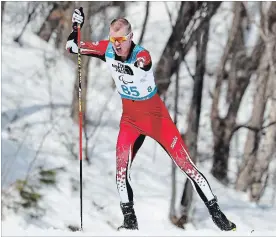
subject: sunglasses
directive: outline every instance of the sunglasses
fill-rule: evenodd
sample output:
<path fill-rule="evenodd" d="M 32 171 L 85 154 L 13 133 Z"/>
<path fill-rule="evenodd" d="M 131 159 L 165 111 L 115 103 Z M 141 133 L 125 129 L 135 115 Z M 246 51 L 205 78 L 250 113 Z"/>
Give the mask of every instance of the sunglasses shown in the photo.
<path fill-rule="evenodd" d="M 117 41 L 119 43 L 123 43 L 121 42 L 127 41 L 132 32 L 131 32 L 125 36 L 117 37 L 113 37 L 109 36 L 109 40 L 111 43 L 115 43 Z"/>

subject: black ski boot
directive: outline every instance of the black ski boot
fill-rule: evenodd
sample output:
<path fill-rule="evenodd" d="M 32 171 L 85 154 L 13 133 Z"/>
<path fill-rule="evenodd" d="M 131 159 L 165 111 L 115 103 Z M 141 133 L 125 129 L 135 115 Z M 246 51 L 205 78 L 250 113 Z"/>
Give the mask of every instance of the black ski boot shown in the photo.
<path fill-rule="evenodd" d="M 123 229 L 138 230 L 138 224 L 137 220 L 133 206 L 134 203 L 132 202 L 128 202 L 130 203 L 122 203 L 120 204 L 122 212 L 124 216 L 124 220 L 123 224 L 119 227 L 118 226 L 118 230 Z"/>
<path fill-rule="evenodd" d="M 217 199 L 215 196 L 215 198 L 205 203 L 208 209 L 213 221 L 221 230 L 226 231 L 236 230 L 236 225 L 227 219 L 223 212 L 221 211 L 219 206 L 217 203 Z"/>

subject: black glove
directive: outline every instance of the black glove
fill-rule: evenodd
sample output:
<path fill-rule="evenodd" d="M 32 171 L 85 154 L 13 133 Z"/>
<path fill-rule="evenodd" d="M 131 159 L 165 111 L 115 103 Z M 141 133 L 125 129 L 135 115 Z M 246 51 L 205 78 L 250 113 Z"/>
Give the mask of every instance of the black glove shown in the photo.
<path fill-rule="evenodd" d="M 83 12 L 83 8 L 81 6 L 79 9 L 75 9 L 73 14 L 72 17 L 72 27 L 74 31 L 77 31 L 77 25 L 80 24 L 81 29 L 84 23 L 85 17 Z"/>

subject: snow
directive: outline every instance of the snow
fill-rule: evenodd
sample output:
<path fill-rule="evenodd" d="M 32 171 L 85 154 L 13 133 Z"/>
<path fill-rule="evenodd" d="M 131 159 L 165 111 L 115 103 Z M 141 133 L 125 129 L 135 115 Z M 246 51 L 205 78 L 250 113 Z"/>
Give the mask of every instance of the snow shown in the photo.
<path fill-rule="evenodd" d="M 92 123 L 89 127 L 89 150 L 90 166 L 83 160 L 83 232 L 73 232 L 68 229 L 69 225 L 80 226 L 79 171 L 79 160 L 71 154 L 78 155 L 78 126 L 71 121 L 70 112 L 76 65 L 39 38 L 28 29 L 22 37 L 23 48 L 11 41 L 13 36 L 17 34 L 20 23 L 11 29 L 7 23 L 2 30 L 6 37 L 2 39 L 2 111 L 1 117 L 2 141 L 1 163 L 2 217 L 2 236 L 9 236 L 185 236 L 265 236 L 276 236 L 276 207 L 271 202 L 272 185 L 268 190 L 258 206 L 249 202 L 247 194 L 236 192 L 232 186 L 224 187 L 210 175 L 211 159 L 206 159 L 197 165 L 207 178 L 214 192 L 217 196 L 221 207 L 229 219 L 237 223 L 237 232 L 221 232 L 213 223 L 203 202 L 195 195 L 195 209 L 192 223 L 184 230 L 178 228 L 171 224 L 168 218 L 171 189 L 171 161 L 163 149 L 150 138 L 146 139 L 134 162 L 131 175 L 135 206 L 140 231 L 122 231 L 118 232 L 114 229 L 122 223 L 122 216 L 119 205 L 119 199 L 115 182 L 115 148 L 121 112 L 121 103 L 118 93 L 111 88 L 111 78 L 104 64 L 95 59 L 91 59 L 88 89 L 88 116 Z M 153 60 L 156 64 L 171 31 L 164 2 L 152 2 L 148 28 L 143 45 L 151 51 Z M 230 3 L 224 2 L 222 14 L 214 18 L 211 43 L 208 47 L 208 68 L 214 71 L 214 66 L 219 62 L 222 46 L 217 47 L 218 38 L 223 46 L 226 41 L 225 31 L 231 21 Z M 13 188 L 16 180 L 25 178 L 29 171 L 29 181 L 37 186 L 37 190 L 42 196 L 38 209 L 20 209 L 16 212 L 2 204 L 12 205 L 12 201 L 18 201 L 18 192 Z M 212 103 L 208 92 L 214 87 L 214 78 L 206 77 L 204 88 L 204 102 L 201 121 L 199 152 L 201 156 L 211 157 L 212 136 L 209 119 L 209 110 Z M 193 83 L 184 65 L 180 73 L 183 78 L 180 85 L 183 91 L 179 120 L 179 130 L 185 130 L 186 119 Z M 37 183 L 39 165 L 48 168 L 63 168 L 58 172 L 56 186 L 42 186 Z M 144 4 L 138 3 L 128 11 L 129 20 L 133 22 L 137 41 L 142 23 L 134 20 L 143 12 Z M 178 204 L 186 177 L 177 169 L 177 206 Z M 234 165 L 237 160 L 234 149 L 230 156 L 231 172 L 236 173 Z M 185 58 L 192 69 L 194 64 L 194 50 Z M 239 115 L 241 120 L 246 121 L 249 115 L 247 111 Z M 10 13 L 15 7 L 15 3 L 6 2 Z M 167 2 L 170 10 L 176 10 L 175 2 Z M 247 94 L 247 100 L 252 101 L 250 90 Z M 173 93 L 174 81 L 168 90 Z M 40 216 L 40 218 L 31 218 L 30 214 Z M 235 148 L 241 151 L 242 143 Z M 173 20 L 177 14 L 173 11 Z M 227 20 L 227 27 L 222 24 Z M 73 147 L 71 152 L 68 147 Z M 243 108 L 247 108 L 246 102 Z"/>

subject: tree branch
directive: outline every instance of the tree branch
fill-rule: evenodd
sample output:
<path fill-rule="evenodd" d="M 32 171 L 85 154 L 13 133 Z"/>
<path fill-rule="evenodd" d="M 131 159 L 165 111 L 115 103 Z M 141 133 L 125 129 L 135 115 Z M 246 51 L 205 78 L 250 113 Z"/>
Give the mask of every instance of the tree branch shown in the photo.
<path fill-rule="evenodd" d="M 189 66 L 186 60 L 185 61 L 185 57 L 183 60 L 189 74 L 193 80 L 194 82 L 195 80 L 195 78 L 191 71 Z"/>
<path fill-rule="evenodd" d="M 172 15 L 169 10 L 167 3 L 168 2 L 164 2 L 166 10 L 168 14 L 171 26 L 173 29 L 174 25 L 173 27 Z"/>
<path fill-rule="evenodd" d="M 241 128 L 246 128 L 252 131 L 258 132 L 267 128 L 275 124 L 276 124 L 276 121 L 272 121 L 274 122 L 270 122 L 268 125 L 264 126 L 263 126 L 260 128 L 248 125 L 249 124 L 244 124 L 238 125 L 234 128 L 233 133 L 233 134 L 238 130 Z"/>

